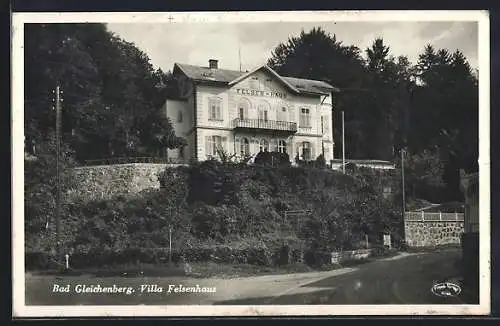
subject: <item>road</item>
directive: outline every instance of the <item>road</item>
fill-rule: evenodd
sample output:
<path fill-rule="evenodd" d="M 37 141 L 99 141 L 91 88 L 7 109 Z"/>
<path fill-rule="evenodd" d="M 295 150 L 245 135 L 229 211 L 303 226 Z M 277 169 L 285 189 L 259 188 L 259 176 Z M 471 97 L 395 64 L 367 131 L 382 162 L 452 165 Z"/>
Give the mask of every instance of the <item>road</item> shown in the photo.
<path fill-rule="evenodd" d="M 180 305 L 262 305 L 347 304 L 444 304 L 477 303 L 477 299 L 465 293 L 455 298 L 441 298 L 432 294 L 431 288 L 435 282 L 456 281 L 459 276 L 455 265 L 461 254 L 458 250 L 448 249 L 430 253 L 406 254 L 361 265 L 354 268 L 345 268 L 331 271 L 296 274 L 260 276 L 230 279 L 197 279 L 182 277 L 102 278 L 62 277 L 29 277 L 26 282 L 26 305 L 33 305 Z M 103 286 L 130 286 L 134 292 L 129 295 L 104 293 L 92 294 L 74 293 L 74 287 L 79 284 L 89 286 L 99 284 Z M 215 292 L 207 293 L 175 293 L 174 289 L 181 285 L 185 287 L 215 288 Z M 53 293 L 54 283 L 63 287 L 70 283 L 71 293 Z M 151 285 L 150 289 L 158 292 L 141 291 L 141 285 Z"/>

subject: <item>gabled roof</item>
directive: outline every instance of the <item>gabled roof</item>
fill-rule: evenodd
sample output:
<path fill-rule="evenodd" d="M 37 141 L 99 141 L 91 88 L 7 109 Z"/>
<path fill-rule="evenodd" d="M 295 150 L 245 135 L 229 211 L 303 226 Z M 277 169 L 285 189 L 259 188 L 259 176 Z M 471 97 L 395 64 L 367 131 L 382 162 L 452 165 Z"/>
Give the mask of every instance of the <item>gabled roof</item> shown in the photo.
<path fill-rule="evenodd" d="M 229 86 L 235 85 L 237 83 L 251 75 L 260 70 L 264 70 L 268 72 L 276 78 L 283 84 L 292 91 L 296 93 L 300 93 L 300 91 L 292 85 L 272 69 L 266 65 L 263 65 L 243 74 L 230 82 L 229 81 Z"/>
<path fill-rule="evenodd" d="M 211 69 L 208 67 L 195 66 L 193 65 L 174 63 L 174 72 L 177 67 L 181 71 L 189 78 L 196 81 L 213 81 L 217 82 L 228 83 L 233 80 L 237 78 L 243 74 L 243 72 L 223 69 Z"/>
<path fill-rule="evenodd" d="M 286 87 L 293 92 L 299 94 L 307 94 L 326 95 L 332 92 L 337 92 L 340 90 L 325 82 L 321 81 L 281 76 L 272 69 L 266 65 L 260 66 L 248 72 L 244 72 L 224 69 L 211 69 L 208 67 L 197 66 L 185 64 L 175 63 L 174 66 L 174 72 L 178 69 L 189 78 L 195 81 L 200 82 L 222 83 L 231 86 L 235 84 L 261 69 L 266 71 L 272 75 Z"/>
<path fill-rule="evenodd" d="M 289 77 L 281 77 L 289 83 L 293 85 L 301 92 L 316 93 L 320 92 L 322 93 L 339 92 L 339 89 L 323 81 L 314 80 L 297 78 Z"/>

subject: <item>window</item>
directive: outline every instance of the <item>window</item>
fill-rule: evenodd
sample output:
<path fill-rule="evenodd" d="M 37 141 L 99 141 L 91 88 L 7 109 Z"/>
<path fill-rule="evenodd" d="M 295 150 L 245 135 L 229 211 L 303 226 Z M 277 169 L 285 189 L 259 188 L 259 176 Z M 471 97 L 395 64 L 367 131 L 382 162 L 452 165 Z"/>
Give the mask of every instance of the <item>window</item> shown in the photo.
<path fill-rule="evenodd" d="M 311 144 L 308 142 L 303 142 L 302 145 L 302 156 L 303 160 L 311 160 L 312 158 L 311 148 Z"/>
<path fill-rule="evenodd" d="M 249 101 L 245 98 L 243 99 L 241 99 L 238 104 L 238 118 L 241 119 L 247 119 L 248 117 L 248 111 L 250 107 L 251 106 Z"/>
<path fill-rule="evenodd" d="M 283 140 L 279 140 L 278 145 L 278 152 L 281 153 L 286 153 L 286 141 Z"/>
<path fill-rule="evenodd" d="M 286 107 L 282 107 L 278 112 L 278 121 L 287 121 L 287 109 Z"/>
<path fill-rule="evenodd" d="M 209 120 L 223 120 L 222 115 L 222 103 L 221 99 L 217 98 L 214 98 L 209 100 Z"/>
<path fill-rule="evenodd" d="M 268 121 L 268 111 L 265 109 L 263 109 L 259 111 L 259 119 L 261 120 Z"/>
<path fill-rule="evenodd" d="M 311 126 L 310 114 L 310 110 L 307 108 L 302 108 L 300 112 L 300 119 L 299 123 L 300 127 L 305 128 L 310 128 Z"/>
<path fill-rule="evenodd" d="M 246 138 L 242 138 L 240 142 L 240 153 L 243 157 L 244 156 L 250 155 L 250 151 L 249 140 Z"/>
<path fill-rule="evenodd" d="M 179 147 L 179 155 L 178 155 L 180 159 L 184 159 L 184 147 L 180 146 L 182 147 Z"/>
<path fill-rule="evenodd" d="M 268 113 L 269 111 L 269 105 L 266 103 L 260 103 L 258 107 L 259 115 L 259 119 L 264 121 L 268 121 L 269 117 Z"/>
<path fill-rule="evenodd" d="M 219 149 L 223 149 L 224 138 L 220 136 L 207 136 L 206 139 L 206 155 L 209 156 L 216 156 L 218 155 L 218 151 Z"/>
<path fill-rule="evenodd" d="M 179 109 L 178 114 L 177 122 L 182 123 L 183 119 L 183 117 L 182 110 L 181 112 Z"/>
<path fill-rule="evenodd" d="M 269 142 L 267 140 L 263 139 L 260 141 L 259 148 L 261 152 L 265 151 L 269 151 Z"/>
<path fill-rule="evenodd" d="M 387 199 L 388 198 L 391 196 L 392 192 L 392 191 L 391 187 L 384 187 L 383 190 L 383 197 Z"/>

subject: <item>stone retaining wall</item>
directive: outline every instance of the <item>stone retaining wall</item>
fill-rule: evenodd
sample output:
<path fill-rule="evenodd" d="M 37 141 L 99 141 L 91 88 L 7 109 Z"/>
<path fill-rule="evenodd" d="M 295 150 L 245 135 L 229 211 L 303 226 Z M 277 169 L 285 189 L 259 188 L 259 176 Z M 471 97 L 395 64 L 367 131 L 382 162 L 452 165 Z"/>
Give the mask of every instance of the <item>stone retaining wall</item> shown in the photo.
<path fill-rule="evenodd" d="M 405 236 L 407 245 L 411 247 L 420 247 L 435 246 L 451 244 L 461 244 L 461 236 L 464 231 L 464 221 L 423 221 L 405 220 Z"/>
<path fill-rule="evenodd" d="M 178 165 L 166 164 L 142 163 L 131 163 L 129 164 L 124 164 L 93 166 L 78 167 L 69 171 L 72 181 L 72 188 L 66 195 L 68 200 L 80 199 L 81 200 L 87 200 L 108 199 L 118 195 L 132 195 L 148 189 L 161 187 L 158 178 L 159 174 L 168 167 Z"/>
<path fill-rule="evenodd" d="M 331 255 L 331 263 L 333 264 L 337 264 L 347 260 L 356 260 L 367 259 L 371 255 L 372 251 L 371 249 L 358 249 L 358 250 L 339 252 L 332 252 Z"/>

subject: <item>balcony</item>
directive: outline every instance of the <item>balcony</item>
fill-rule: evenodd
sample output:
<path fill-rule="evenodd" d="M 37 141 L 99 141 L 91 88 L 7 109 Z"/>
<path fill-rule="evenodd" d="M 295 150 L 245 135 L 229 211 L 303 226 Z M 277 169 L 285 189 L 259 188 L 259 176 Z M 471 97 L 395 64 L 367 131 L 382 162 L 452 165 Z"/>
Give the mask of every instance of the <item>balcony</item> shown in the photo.
<path fill-rule="evenodd" d="M 297 123 L 293 122 L 281 121 L 270 120 L 258 119 L 240 119 L 238 118 L 233 121 L 233 128 L 243 130 L 251 130 L 274 131 L 279 131 L 287 133 L 293 133 L 297 132 Z"/>

